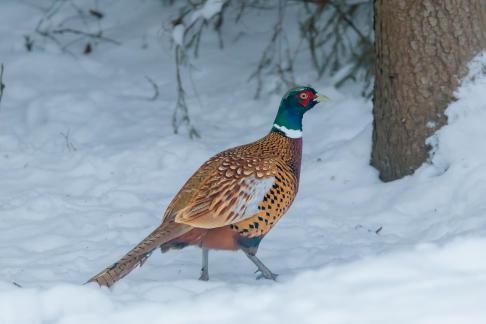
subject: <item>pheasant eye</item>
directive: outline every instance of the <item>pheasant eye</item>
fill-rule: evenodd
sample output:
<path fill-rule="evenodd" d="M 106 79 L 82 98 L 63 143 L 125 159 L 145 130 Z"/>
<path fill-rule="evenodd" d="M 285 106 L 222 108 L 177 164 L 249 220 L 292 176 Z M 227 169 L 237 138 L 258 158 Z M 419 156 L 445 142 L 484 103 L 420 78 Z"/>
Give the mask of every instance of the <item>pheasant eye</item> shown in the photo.
<path fill-rule="evenodd" d="M 307 99 L 308 98 L 308 94 L 304 92 L 305 93 L 300 93 L 299 97 L 302 99 Z"/>

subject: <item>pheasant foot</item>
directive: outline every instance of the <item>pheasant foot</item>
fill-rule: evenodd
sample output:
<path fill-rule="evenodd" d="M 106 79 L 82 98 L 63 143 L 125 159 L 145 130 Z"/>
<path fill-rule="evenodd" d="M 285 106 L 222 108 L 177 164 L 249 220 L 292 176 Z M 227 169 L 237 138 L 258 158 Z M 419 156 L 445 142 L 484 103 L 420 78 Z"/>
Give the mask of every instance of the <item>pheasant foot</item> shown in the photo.
<path fill-rule="evenodd" d="M 268 279 L 270 279 L 276 281 L 278 274 L 273 273 L 270 269 L 263 264 L 254 254 L 244 251 L 246 255 L 257 267 L 258 268 L 256 272 L 260 272 L 256 279 L 258 280 L 263 278 Z"/>

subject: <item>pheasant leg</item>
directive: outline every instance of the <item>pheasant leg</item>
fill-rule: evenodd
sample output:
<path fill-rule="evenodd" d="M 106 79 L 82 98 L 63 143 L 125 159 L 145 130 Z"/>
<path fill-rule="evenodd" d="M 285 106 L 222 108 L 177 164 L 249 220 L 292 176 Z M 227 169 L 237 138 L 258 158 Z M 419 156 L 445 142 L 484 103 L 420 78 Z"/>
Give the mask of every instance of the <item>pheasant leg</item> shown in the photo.
<path fill-rule="evenodd" d="M 209 280 L 208 267 L 208 251 L 210 251 L 206 248 L 202 248 L 202 263 L 201 274 L 199 280 L 203 281 L 207 281 Z"/>
<path fill-rule="evenodd" d="M 255 255 L 249 252 L 245 251 L 244 251 L 247 257 L 256 265 L 258 269 L 257 272 L 260 272 L 256 279 L 262 279 L 260 278 L 270 279 L 275 281 L 278 275 L 271 272 L 271 270 L 264 265 Z"/>

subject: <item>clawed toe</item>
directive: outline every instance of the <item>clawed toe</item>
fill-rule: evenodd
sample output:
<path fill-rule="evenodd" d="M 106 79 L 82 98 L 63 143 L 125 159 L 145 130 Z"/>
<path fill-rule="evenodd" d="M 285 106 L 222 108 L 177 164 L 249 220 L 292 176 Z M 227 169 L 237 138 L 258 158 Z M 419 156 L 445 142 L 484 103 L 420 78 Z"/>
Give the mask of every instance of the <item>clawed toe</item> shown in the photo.
<path fill-rule="evenodd" d="M 246 255 L 257 267 L 258 268 L 255 272 L 255 273 L 260 272 L 256 279 L 258 280 L 262 278 L 269 279 L 276 281 L 276 279 L 278 275 L 273 273 L 256 257 L 254 253 L 251 253 L 247 251 L 244 251 Z"/>
<path fill-rule="evenodd" d="M 254 273 L 261 272 L 257 275 L 256 280 L 259 280 L 263 278 L 265 279 L 272 280 L 276 281 L 278 274 L 275 274 L 270 271 L 262 271 L 259 269 Z"/>
<path fill-rule="evenodd" d="M 201 268 L 201 274 L 199 278 L 199 280 L 203 281 L 207 281 L 209 280 L 209 276 L 207 268 L 203 268 L 202 270 Z"/>

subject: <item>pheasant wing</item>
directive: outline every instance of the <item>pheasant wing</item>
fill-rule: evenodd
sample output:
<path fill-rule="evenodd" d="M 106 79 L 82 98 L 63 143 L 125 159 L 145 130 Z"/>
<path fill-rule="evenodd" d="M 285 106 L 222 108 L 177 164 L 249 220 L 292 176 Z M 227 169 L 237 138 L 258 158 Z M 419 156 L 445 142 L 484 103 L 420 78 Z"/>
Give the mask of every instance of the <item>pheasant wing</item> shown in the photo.
<path fill-rule="evenodd" d="M 219 164 L 201 185 L 188 204 L 175 215 L 175 222 L 202 228 L 215 228 L 239 222 L 252 216 L 258 212 L 258 207 L 267 192 L 275 182 L 275 160 L 271 158 L 254 158 L 229 156 L 220 159 Z"/>

